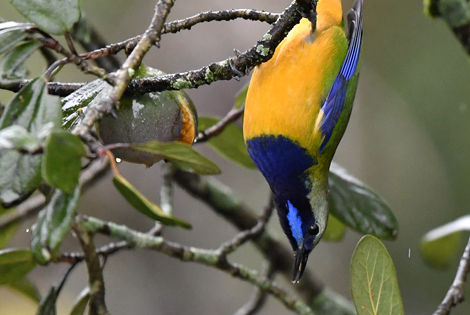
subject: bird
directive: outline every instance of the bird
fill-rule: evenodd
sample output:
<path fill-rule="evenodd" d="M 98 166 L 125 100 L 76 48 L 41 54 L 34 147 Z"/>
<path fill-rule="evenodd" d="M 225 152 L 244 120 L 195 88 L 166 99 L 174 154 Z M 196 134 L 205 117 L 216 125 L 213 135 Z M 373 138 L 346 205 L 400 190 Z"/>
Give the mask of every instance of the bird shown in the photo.
<path fill-rule="evenodd" d="M 271 59 L 255 68 L 250 81 L 245 102 L 243 129 L 245 142 L 249 155 L 265 178 L 271 189 L 280 224 L 294 251 L 294 262 L 293 283 L 298 283 L 303 275 L 309 255 L 320 240 L 326 228 L 328 219 L 328 183 L 329 167 L 349 120 L 357 87 L 359 73 L 358 66 L 362 42 L 363 20 L 363 0 L 357 0 L 346 17 L 348 28 L 347 32 L 344 26 L 341 0 L 318 0 L 316 8 L 316 25 L 312 25 L 309 19 L 303 18 L 292 29 L 275 50 Z"/>

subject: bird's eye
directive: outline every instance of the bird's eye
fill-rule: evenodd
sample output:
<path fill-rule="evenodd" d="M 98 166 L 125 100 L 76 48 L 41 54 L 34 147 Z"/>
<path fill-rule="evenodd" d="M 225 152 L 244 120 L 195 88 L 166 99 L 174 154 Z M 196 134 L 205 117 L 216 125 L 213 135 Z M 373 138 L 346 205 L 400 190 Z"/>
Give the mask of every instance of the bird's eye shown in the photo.
<path fill-rule="evenodd" d="M 316 223 L 308 227 L 308 230 L 309 234 L 313 235 L 317 235 L 319 232 L 319 228 L 318 223 L 317 225 Z"/>

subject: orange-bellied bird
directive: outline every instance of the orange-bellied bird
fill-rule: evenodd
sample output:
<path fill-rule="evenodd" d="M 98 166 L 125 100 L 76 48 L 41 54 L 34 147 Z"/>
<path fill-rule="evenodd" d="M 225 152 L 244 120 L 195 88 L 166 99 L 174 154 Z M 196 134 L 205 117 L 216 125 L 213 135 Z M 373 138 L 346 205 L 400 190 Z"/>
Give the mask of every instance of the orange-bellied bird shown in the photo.
<path fill-rule="evenodd" d="M 326 228 L 328 216 L 328 205 L 327 200 L 329 167 L 334 154 L 346 128 L 351 112 L 358 80 L 358 64 L 362 39 L 362 22 L 363 0 L 357 0 L 347 16 L 348 34 L 344 31 L 341 0 L 319 0 L 317 4 L 317 22 L 313 32 L 311 22 L 304 18 L 293 28 L 285 39 L 280 43 L 271 59 L 257 68 L 252 75 L 246 100 L 244 119 L 244 136 L 249 154 L 266 179 L 272 191 L 281 225 L 295 252 L 295 263 L 293 282 L 298 282 L 303 273 L 310 253 L 322 236 Z"/>

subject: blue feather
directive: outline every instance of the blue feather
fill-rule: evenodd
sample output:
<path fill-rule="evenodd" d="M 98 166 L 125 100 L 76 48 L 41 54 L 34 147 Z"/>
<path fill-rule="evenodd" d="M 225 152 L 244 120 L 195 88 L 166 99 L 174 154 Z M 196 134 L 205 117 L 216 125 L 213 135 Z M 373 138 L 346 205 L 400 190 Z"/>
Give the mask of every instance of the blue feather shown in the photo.
<path fill-rule="evenodd" d="M 356 71 L 359 59 L 362 41 L 362 8 L 353 8 L 350 13 L 350 27 L 351 37 L 347 53 L 339 72 L 334 81 L 331 89 L 321 109 L 324 115 L 320 128 L 324 136 L 319 151 L 321 153 L 331 137 L 344 107 L 349 81 L 354 75 Z M 357 5 L 363 5 L 360 0 Z"/>

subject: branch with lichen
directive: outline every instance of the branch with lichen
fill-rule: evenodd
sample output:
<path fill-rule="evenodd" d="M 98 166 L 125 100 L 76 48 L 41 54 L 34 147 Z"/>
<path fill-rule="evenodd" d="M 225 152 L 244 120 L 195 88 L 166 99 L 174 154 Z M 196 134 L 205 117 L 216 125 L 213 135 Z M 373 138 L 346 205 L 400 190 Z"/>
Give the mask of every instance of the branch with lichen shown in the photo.
<path fill-rule="evenodd" d="M 177 258 L 183 261 L 190 261 L 214 267 L 244 281 L 251 283 L 279 300 L 289 309 L 301 314 L 313 314 L 313 311 L 305 303 L 298 299 L 293 297 L 275 283 L 263 276 L 258 272 L 241 265 L 228 261 L 223 255 L 220 250 L 211 250 L 185 246 L 165 240 L 162 236 L 153 236 L 148 234 L 135 231 L 123 225 L 119 225 L 111 222 L 106 222 L 99 219 L 85 216 L 79 216 L 80 224 L 88 233 L 99 233 L 128 242 L 131 248 L 138 248 L 155 250 L 172 257 Z"/>
<path fill-rule="evenodd" d="M 270 59 L 274 53 L 275 49 L 284 38 L 293 26 L 297 24 L 302 16 L 314 16 L 310 18 L 314 22 L 316 1 L 297 0 L 292 2 L 292 4 L 278 17 L 273 25 L 253 47 L 237 56 L 228 58 L 222 61 L 212 63 L 199 69 L 149 78 L 131 80 L 126 90 L 132 93 L 144 93 L 187 88 L 196 88 L 202 85 L 206 85 L 221 80 L 230 80 L 248 74 L 252 68 Z M 86 83 L 71 83 L 51 82 L 47 85 L 49 93 L 54 95 L 65 96 L 81 87 Z M 136 37 L 104 48 L 103 55 L 111 53 L 116 53 L 128 46 L 132 47 L 133 43 L 142 37 Z M 17 91 L 23 86 L 29 82 L 28 80 L 10 81 L 5 82 L 0 80 L 0 88 L 13 91 Z M 93 114 L 93 117 L 98 116 L 100 112 L 106 112 L 109 106 L 101 106 L 94 110 L 98 112 L 98 115 Z M 275 16 L 257 12 L 257 19 L 261 16 L 269 17 L 269 21 L 273 20 Z M 99 52 L 88 53 L 98 58 Z M 184 22 L 183 25 L 193 26 L 194 24 Z M 198 23 L 206 21 L 201 18 Z M 171 22 L 167 29 L 171 29 Z M 176 21 L 174 23 L 178 24 L 180 22 Z"/>

